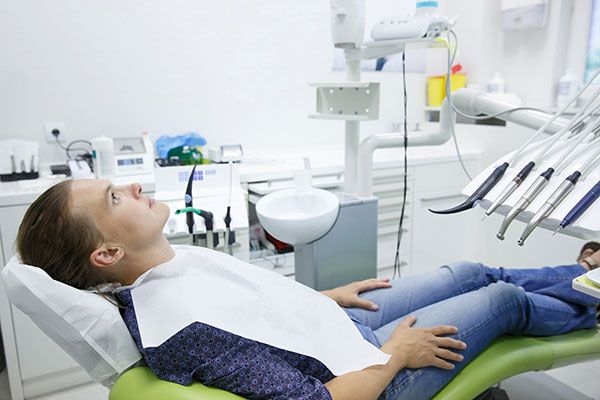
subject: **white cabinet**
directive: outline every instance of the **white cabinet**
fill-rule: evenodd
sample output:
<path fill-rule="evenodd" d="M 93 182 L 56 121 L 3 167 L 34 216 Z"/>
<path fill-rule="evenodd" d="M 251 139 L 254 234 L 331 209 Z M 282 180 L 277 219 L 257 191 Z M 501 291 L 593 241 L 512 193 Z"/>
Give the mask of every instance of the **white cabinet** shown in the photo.
<path fill-rule="evenodd" d="M 447 263 L 468 259 L 473 260 L 476 255 L 476 231 L 478 219 L 482 215 L 474 210 L 448 215 L 433 214 L 429 209 L 439 210 L 449 208 L 462 203 L 465 198 L 461 193 L 467 179 L 458 162 L 446 162 L 415 168 L 415 187 L 412 228 L 413 227 L 412 259 L 411 274 L 417 274 L 432 271 Z M 477 159 L 466 159 L 466 166 L 471 171 L 477 171 Z"/>

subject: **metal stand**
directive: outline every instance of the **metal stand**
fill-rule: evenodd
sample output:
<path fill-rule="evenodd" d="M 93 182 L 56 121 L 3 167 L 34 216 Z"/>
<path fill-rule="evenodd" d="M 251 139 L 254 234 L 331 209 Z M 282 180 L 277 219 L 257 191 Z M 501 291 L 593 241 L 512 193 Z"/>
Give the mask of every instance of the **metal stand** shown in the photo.
<path fill-rule="evenodd" d="M 295 280 L 317 290 L 325 290 L 347 284 L 354 281 L 375 278 L 377 274 L 377 199 L 373 197 L 366 199 L 361 199 L 345 194 L 340 194 L 340 207 L 338 217 L 332 229 L 321 238 L 311 243 L 295 246 Z"/>

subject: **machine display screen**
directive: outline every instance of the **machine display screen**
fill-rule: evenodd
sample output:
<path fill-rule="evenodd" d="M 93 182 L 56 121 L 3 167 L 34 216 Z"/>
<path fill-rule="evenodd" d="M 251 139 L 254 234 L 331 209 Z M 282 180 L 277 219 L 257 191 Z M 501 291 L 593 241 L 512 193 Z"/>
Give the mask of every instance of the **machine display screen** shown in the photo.
<path fill-rule="evenodd" d="M 133 158 L 129 159 L 121 159 L 117 160 L 117 164 L 120 166 L 139 165 L 144 163 L 143 158 Z"/>
<path fill-rule="evenodd" d="M 115 155 L 136 154 L 142 154 L 146 152 L 146 149 L 142 138 L 133 137 L 135 138 L 115 138 L 114 141 Z"/>

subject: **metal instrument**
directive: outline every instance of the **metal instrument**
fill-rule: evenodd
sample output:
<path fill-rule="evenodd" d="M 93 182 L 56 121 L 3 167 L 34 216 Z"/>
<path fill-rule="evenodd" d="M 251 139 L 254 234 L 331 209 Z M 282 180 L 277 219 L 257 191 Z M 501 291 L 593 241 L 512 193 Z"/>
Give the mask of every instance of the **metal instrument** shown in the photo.
<path fill-rule="evenodd" d="M 504 240 L 504 235 L 509 226 L 518 214 L 525 210 L 537 196 L 547 185 L 554 172 L 554 168 L 549 168 L 539 176 L 515 205 L 508 213 L 502 222 L 499 230 L 496 236 L 499 240 Z"/>
<path fill-rule="evenodd" d="M 553 193 L 544 204 L 536 213 L 526 227 L 517 243 L 520 247 L 524 245 L 525 241 L 535 228 L 540 224 L 542 220 L 546 219 L 554 210 L 567 196 L 572 190 L 581 176 L 581 171 L 576 171 L 568 177 L 565 180 Z"/>

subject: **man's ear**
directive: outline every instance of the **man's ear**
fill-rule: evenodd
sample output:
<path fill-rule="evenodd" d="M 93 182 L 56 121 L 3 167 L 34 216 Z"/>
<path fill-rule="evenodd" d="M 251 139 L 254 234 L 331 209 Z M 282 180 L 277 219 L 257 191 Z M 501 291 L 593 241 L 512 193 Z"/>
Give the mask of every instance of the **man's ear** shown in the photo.
<path fill-rule="evenodd" d="M 111 266 L 115 264 L 123 258 L 124 254 L 123 250 L 118 247 L 110 247 L 103 244 L 95 250 L 90 254 L 90 261 L 94 266 L 99 267 L 106 267 Z"/>

